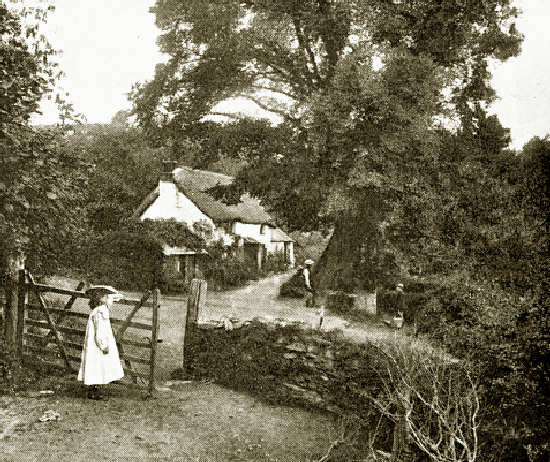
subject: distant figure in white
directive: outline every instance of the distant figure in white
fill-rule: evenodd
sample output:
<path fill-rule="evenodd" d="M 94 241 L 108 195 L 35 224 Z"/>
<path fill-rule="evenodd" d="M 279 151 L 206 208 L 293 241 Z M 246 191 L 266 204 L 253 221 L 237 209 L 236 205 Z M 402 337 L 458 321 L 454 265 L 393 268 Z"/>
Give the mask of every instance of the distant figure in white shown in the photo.
<path fill-rule="evenodd" d="M 78 376 L 78 381 L 83 381 L 88 388 L 88 399 L 107 399 L 103 386 L 111 382 L 119 380 L 124 376 L 116 343 L 111 326 L 109 309 L 114 301 L 123 298 L 123 295 L 111 286 L 96 285 L 90 287 L 86 292 L 90 300 L 89 305 L 91 310 L 88 320 L 81 358 L 81 364 Z"/>
<path fill-rule="evenodd" d="M 314 263 L 311 259 L 307 259 L 304 263 L 303 275 L 304 283 L 304 287 L 306 292 L 305 301 L 305 307 L 315 307 L 315 296 L 314 287 L 312 283 L 312 279 L 311 270 Z"/>
<path fill-rule="evenodd" d="M 401 329 L 403 325 L 404 321 L 405 302 L 404 293 L 404 286 L 402 283 L 398 283 L 395 290 L 396 294 L 396 305 L 395 310 L 396 312 L 393 319 L 396 328 Z"/>

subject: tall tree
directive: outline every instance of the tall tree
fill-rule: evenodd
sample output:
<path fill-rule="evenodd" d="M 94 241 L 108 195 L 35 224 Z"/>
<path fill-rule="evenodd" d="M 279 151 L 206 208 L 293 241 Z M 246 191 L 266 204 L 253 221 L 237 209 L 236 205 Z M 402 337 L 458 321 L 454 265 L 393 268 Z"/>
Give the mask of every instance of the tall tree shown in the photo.
<path fill-rule="evenodd" d="M 45 95 L 51 92 L 57 77 L 57 71 L 51 60 L 54 51 L 40 34 L 40 24 L 45 21 L 50 7 L 26 8 L 19 3 L 1 1 L 0 6 L 0 31 L 2 35 L 2 45 L 0 49 L 0 237 L 3 270 L 9 268 L 21 253 L 32 257 L 38 266 L 54 265 L 62 253 L 63 246 L 69 239 L 69 233 L 77 224 L 79 205 L 78 190 L 84 180 L 78 167 L 80 163 L 78 156 L 60 150 L 61 139 L 55 131 L 33 128 L 29 122 L 31 115 L 38 111 L 39 101 Z"/>
<path fill-rule="evenodd" d="M 323 281 L 347 280 L 356 272 L 361 245 L 394 206 L 392 202 L 407 193 L 404 186 L 416 183 L 424 165 L 437 162 L 434 133 L 437 117 L 454 117 L 476 101 L 488 101 L 494 96 L 488 85 L 487 58 L 504 59 L 518 52 L 520 39 L 511 22 L 516 12 L 509 0 L 459 1 L 307 0 L 189 1 L 158 0 L 153 10 L 159 27 L 165 32 L 160 41 L 161 50 L 171 55 L 168 62 L 158 67 L 153 81 L 135 88 L 132 100 L 141 124 L 162 139 L 176 140 L 192 123 L 211 113 L 216 103 L 231 97 L 242 97 L 283 118 L 283 126 L 294 135 L 280 152 L 254 153 L 237 183 L 259 196 L 293 228 L 311 229 L 324 225 L 336 227 L 324 259 L 331 270 L 322 276 Z"/>
<path fill-rule="evenodd" d="M 157 183 L 161 172 L 161 164 L 164 154 L 163 150 L 149 148 L 139 129 L 122 124 L 116 118 L 111 124 L 85 124 L 73 127 L 70 134 L 65 135 L 65 151 L 70 152 L 82 153 L 90 165 L 87 187 L 81 193 L 86 202 L 85 213 L 90 226 L 90 231 L 96 234 L 118 228 L 121 219 L 129 217 L 142 200 Z"/>

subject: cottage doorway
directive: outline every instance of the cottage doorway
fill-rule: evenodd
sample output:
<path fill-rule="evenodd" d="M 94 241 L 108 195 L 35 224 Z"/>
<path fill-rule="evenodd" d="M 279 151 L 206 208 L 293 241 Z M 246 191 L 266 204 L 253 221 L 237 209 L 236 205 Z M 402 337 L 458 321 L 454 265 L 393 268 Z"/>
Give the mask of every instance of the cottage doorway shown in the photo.
<path fill-rule="evenodd" d="M 289 242 L 284 242 L 284 263 L 287 264 L 291 263 L 291 258 L 290 251 L 291 247 Z"/>
<path fill-rule="evenodd" d="M 244 245 L 244 260 L 246 265 L 252 267 L 257 271 L 260 267 L 261 251 L 261 247 L 259 243 L 245 242 Z"/>
<path fill-rule="evenodd" d="M 187 255 L 183 255 L 180 257 L 181 259 L 182 276 L 184 280 L 186 285 L 190 284 L 192 280 L 196 275 L 196 265 L 197 263 L 195 254 L 189 254 Z"/>

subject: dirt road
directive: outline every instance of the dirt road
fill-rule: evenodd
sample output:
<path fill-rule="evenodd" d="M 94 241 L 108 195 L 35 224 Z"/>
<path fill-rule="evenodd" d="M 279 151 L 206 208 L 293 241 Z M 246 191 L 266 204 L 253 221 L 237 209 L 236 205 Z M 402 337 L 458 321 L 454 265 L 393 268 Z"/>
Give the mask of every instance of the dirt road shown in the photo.
<path fill-rule="evenodd" d="M 242 321 L 251 320 L 256 317 L 273 320 L 280 319 L 290 322 L 295 321 L 303 322 L 307 327 L 318 328 L 320 320 L 320 308 L 305 307 L 304 299 L 284 298 L 278 297 L 280 285 L 291 276 L 287 275 L 277 275 L 255 281 L 244 287 L 232 290 L 219 292 L 212 291 L 208 292 L 205 306 L 199 315 L 199 320 L 218 320 L 224 317 L 235 317 Z M 361 341 L 367 338 L 382 338 L 395 333 L 383 327 L 365 323 L 354 323 L 336 315 L 324 313 L 322 325 L 323 330 L 341 329 L 345 335 L 357 341 Z M 169 319 L 173 319 L 178 323 L 185 320 L 180 316 L 187 300 L 175 300 L 168 297 L 163 300 Z M 172 334 L 166 338 L 175 338 Z M 324 303 L 321 299 L 320 304 Z"/>
<path fill-rule="evenodd" d="M 278 298 L 279 286 L 290 276 L 284 275 L 281 276 L 273 276 L 252 282 L 246 286 L 237 289 L 224 291 L 208 291 L 205 305 L 199 314 L 199 320 L 203 321 L 214 320 L 219 320 L 225 317 L 234 317 L 244 321 L 260 318 L 273 320 L 280 319 L 290 322 L 299 320 L 309 326 L 319 326 L 319 311 L 315 308 L 305 308 L 303 299 Z M 160 334 L 170 341 L 181 343 L 182 335 L 173 329 L 180 330 L 185 318 L 186 298 L 170 297 L 163 297 L 163 329 Z M 327 316 L 323 323 L 328 329 L 343 328 L 347 322 L 335 316 Z"/>
<path fill-rule="evenodd" d="M 228 461 L 303 462 L 315 460 L 327 449 L 331 437 L 339 431 L 337 424 L 332 417 L 299 409 L 268 405 L 248 395 L 232 391 L 213 384 L 196 382 L 191 383 L 179 382 L 165 384 L 158 392 L 156 399 L 144 401 L 138 392 L 119 385 L 112 385 L 110 401 L 94 401 L 83 398 L 79 387 L 73 382 L 63 382 L 56 384 L 51 378 L 49 386 L 56 393 L 36 398 L 37 393 L 28 393 L 15 397 L 0 397 L 0 458 L 1 462 L 52 461 L 60 462 L 97 461 L 147 461 L 224 462 Z M 59 412 L 58 421 L 39 422 L 39 418 L 48 410 Z"/>
<path fill-rule="evenodd" d="M 219 320 L 225 317 L 235 317 L 242 321 L 251 320 L 258 317 L 270 320 L 281 319 L 289 322 L 296 321 L 304 322 L 307 327 L 318 328 L 320 320 L 319 308 L 304 307 L 304 299 L 278 298 L 279 286 L 290 277 L 290 274 L 273 276 L 255 281 L 251 281 L 247 286 L 227 291 L 208 291 L 205 306 L 199 314 L 200 321 Z M 162 295 L 160 316 L 161 322 L 160 336 L 163 341 L 160 348 L 160 355 L 164 359 L 159 370 L 159 380 L 168 380 L 169 370 L 181 366 L 181 347 L 183 343 L 187 297 L 183 295 L 178 296 Z M 384 327 L 366 323 L 352 323 L 338 316 L 325 313 L 322 324 L 322 330 L 341 329 L 347 337 L 356 341 L 363 341 L 368 338 L 385 338 L 396 333 Z M 79 281 L 57 278 L 49 282 L 68 288 L 75 288 Z M 129 308 L 126 306 L 116 305 L 111 310 L 112 316 L 124 319 Z M 151 321 L 150 310 L 142 309 L 137 313 L 135 320 Z M 74 309 L 87 313 L 89 309 L 85 300 L 79 299 Z M 126 297 L 138 299 L 142 297 L 140 293 L 124 291 Z"/>
<path fill-rule="evenodd" d="M 107 461 L 154 460 L 204 462 L 240 461 L 303 462 L 316 460 L 324 453 L 341 429 L 333 417 L 300 409 L 269 405 L 249 395 L 229 390 L 214 384 L 197 382 L 168 382 L 170 371 L 181 366 L 183 331 L 186 307 L 186 297 L 163 296 L 161 314 L 161 339 L 157 367 L 157 391 L 155 399 L 145 401 L 141 399 L 141 391 L 118 385 L 111 385 L 112 398 L 106 402 L 91 401 L 83 397 L 83 390 L 73 376 L 62 379 L 44 378 L 35 385 L 34 392 L 12 397 L 0 397 L 0 461 L 5 462 L 44 461 Z M 312 326 L 318 326 L 319 314 L 315 308 L 306 308 L 300 299 L 278 299 L 278 288 L 286 277 L 274 276 L 235 290 L 220 292 L 210 291 L 200 319 L 207 320 L 233 316 L 243 320 L 259 317 L 304 322 Z M 351 324 L 336 316 L 325 316 L 323 329 L 342 328 L 345 334 L 358 340 L 379 335 L 394 335 L 386 329 Z M 40 417 L 47 409 L 59 412 L 60 421 L 39 422 Z M 56 285 L 74 289 L 76 281 L 58 280 Z M 123 306 L 114 306 L 112 316 L 124 317 Z M 79 300 L 75 310 L 89 312 L 85 300 Z M 151 312 L 145 309 L 138 314 L 138 319 L 151 319 Z M 38 391 L 45 388 L 55 392 L 50 395 L 41 395 Z M 138 293 L 125 293 L 132 298 L 140 298 Z"/>

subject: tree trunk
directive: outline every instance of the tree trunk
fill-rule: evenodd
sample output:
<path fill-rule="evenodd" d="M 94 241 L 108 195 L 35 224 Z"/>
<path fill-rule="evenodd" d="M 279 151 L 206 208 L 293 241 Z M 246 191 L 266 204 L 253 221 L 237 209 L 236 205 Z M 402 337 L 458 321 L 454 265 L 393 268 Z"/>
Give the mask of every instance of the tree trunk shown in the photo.
<path fill-rule="evenodd" d="M 18 275 L 19 269 L 24 268 L 24 258 L 20 255 L 9 255 L 3 254 L 1 263 L 3 287 L 4 293 L 4 330 L 3 334 L 6 342 L 6 346 L 12 351 L 14 351 L 16 326 L 17 320 L 17 305 L 18 307 L 17 294 Z"/>
<path fill-rule="evenodd" d="M 325 250 L 313 270 L 313 280 L 317 290 L 342 290 L 350 292 L 364 284 L 364 276 L 360 272 L 361 252 L 365 241 L 369 234 L 374 232 L 377 223 L 372 215 L 365 215 L 361 217 L 349 215 L 343 215 L 337 221 L 332 235 Z"/>

